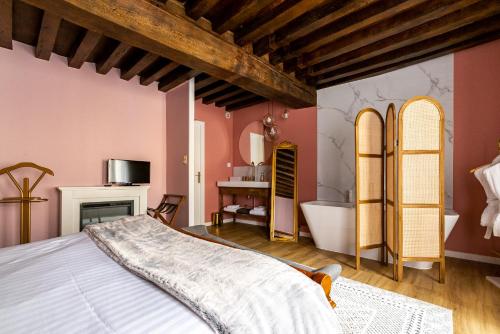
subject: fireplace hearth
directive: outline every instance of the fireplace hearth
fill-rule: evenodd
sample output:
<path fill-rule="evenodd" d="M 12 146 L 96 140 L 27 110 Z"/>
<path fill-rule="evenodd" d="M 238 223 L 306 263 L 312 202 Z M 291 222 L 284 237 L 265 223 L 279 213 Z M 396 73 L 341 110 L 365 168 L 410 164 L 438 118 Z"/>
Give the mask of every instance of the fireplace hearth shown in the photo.
<path fill-rule="evenodd" d="M 80 232 L 86 225 L 91 224 L 113 221 L 128 216 L 134 216 L 134 200 L 127 200 L 125 201 L 117 201 L 95 202 L 80 203 Z"/>

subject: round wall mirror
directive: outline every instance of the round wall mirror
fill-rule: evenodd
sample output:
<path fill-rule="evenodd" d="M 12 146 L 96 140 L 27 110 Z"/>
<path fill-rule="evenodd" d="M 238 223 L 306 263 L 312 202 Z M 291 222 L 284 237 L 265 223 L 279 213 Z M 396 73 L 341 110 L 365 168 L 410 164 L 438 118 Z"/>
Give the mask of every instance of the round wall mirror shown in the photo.
<path fill-rule="evenodd" d="M 239 139 L 239 151 L 242 158 L 247 164 L 251 165 L 252 161 L 256 166 L 260 163 L 264 163 L 269 159 L 272 152 L 272 144 L 266 141 L 265 142 L 264 127 L 261 121 L 254 121 L 246 126 L 242 132 Z"/>

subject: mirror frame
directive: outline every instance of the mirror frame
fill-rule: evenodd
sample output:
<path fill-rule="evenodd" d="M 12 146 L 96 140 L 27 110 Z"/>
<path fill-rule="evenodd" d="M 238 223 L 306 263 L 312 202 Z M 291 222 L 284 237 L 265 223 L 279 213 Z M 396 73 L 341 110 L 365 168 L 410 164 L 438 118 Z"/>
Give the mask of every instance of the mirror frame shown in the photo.
<path fill-rule="evenodd" d="M 239 135 L 237 146 L 239 155 L 242 161 L 250 167 L 253 163 L 258 166 L 259 162 L 252 161 L 251 156 L 248 157 L 248 159 L 244 156 L 241 149 L 241 145 L 242 139 L 247 129 L 250 125 L 257 124 L 259 125 L 259 129 L 262 128 L 262 133 L 255 133 L 264 136 L 264 155 L 262 164 L 268 165 L 272 155 L 272 146 L 265 138 L 265 127 L 261 120 L 255 120 L 245 125 L 240 134 Z M 251 152 L 251 146 L 248 154 Z M 251 145 L 251 140 L 249 140 L 250 144 Z M 248 132 L 251 133 L 253 132 Z"/>
<path fill-rule="evenodd" d="M 285 141 L 273 147 L 272 164 L 272 172 L 271 195 L 270 222 L 270 229 L 269 233 L 271 241 L 288 241 L 297 242 L 298 240 L 299 229 L 298 222 L 298 150 L 298 146 L 287 141 Z M 293 150 L 295 154 L 294 167 L 294 187 L 293 210 L 293 236 L 289 237 L 277 236 L 275 234 L 275 213 L 276 191 L 276 166 L 278 150 L 283 150 L 281 149 Z"/>

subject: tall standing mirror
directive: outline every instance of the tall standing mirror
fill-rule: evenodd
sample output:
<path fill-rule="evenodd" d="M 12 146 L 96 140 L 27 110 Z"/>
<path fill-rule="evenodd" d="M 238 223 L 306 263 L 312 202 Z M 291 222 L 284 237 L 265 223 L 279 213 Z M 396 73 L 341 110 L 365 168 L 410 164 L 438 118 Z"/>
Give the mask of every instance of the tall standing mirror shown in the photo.
<path fill-rule="evenodd" d="M 264 130 L 264 126 L 261 121 L 254 121 L 246 126 L 241 133 L 239 140 L 239 151 L 242 159 L 249 165 L 253 164 L 255 165 L 264 164 L 269 158 L 272 151 L 272 144 L 266 141 L 265 142 Z"/>
<path fill-rule="evenodd" d="M 270 216 L 270 240 L 287 241 L 298 241 L 298 197 L 297 174 L 297 145 L 287 142 L 283 142 L 273 148 L 272 169 L 271 205 Z"/>

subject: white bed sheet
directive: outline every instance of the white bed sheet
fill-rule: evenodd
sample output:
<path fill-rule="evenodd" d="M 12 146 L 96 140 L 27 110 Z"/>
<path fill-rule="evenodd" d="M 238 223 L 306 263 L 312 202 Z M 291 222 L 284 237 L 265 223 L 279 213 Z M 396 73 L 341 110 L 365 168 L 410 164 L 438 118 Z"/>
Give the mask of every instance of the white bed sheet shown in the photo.
<path fill-rule="evenodd" d="M 178 300 L 149 282 L 129 272 L 107 256 L 82 232 L 68 236 L 19 246 L 0 249 L 0 333 L 195 333 L 214 333 L 205 322 Z"/>

